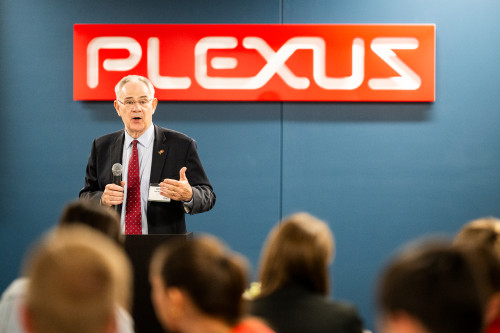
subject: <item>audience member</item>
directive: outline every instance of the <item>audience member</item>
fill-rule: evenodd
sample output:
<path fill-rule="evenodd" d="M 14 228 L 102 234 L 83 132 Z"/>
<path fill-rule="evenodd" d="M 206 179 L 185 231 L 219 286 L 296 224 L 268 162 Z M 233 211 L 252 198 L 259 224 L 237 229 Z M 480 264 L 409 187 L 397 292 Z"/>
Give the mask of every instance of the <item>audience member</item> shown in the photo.
<path fill-rule="evenodd" d="M 59 225 L 67 225 L 77 223 L 82 223 L 87 225 L 96 230 L 100 231 L 115 241 L 121 246 L 123 245 L 124 237 L 120 230 L 120 216 L 114 209 L 104 206 L 99 205 L 89 200 L 77 200 L 66 205 L 59 219 Z"/>
<path fill-rule="evenodd" d="M 471 221 L 466 224 L 460 229 L 455 238 L 455 243 L 460 244 L 477 246 L 477 245 L 489 247 L 500 259 L 500 219 L 492 217 L 487 217 Z"/>
<path fill-rule="evenodd" d="M 481 260 L 475 260 L 473 251 L 465 250 L 442 241 L 420 243 L 405 250 L 394 258 L 382 274 L 378 291 L 379 319 L 379 333 L 480 333 L 482 329 L 483 304 L 486 295 L 482 287 L 486 273 Z"/>
<path fill-rule="evenodd" d="M 87 225 L 96 230 L 100 231 L 106 236 L 121 245 L 123 241 L 123 237 L 120 232 L 120 222 L 118 214 L 110 208 L 98 205 L 86 200 L 80 200 L 68 204 L 63 211 L 59 220 L 58 227 L 68 226 L 76 224 L 82 224 Z M 0 300 L 0 333 L 8 333 L 23 332 L 21 322 L 20 305 L 25 302 L 26 292 L 30 281 L 25 277 L 20 277 L 13 281 L 4 292 Z M 128 299 L 122 299 L 119 304 L 116 310 L 116 321 L 118 325 L 118 332 L 125 333 L 133 332 L 133 321 L 128 311 L 131 302 L 130 298 L 132 294 L 128 293 Z M 124 281 L 125 284 L 130 284 L 130 281 Z"/>
<path fill-rule="evenodd" d="M 488 278 L 487 285 L 489 286 L 488 293 L 488 300 L 486 306 L 484 319 L 486 327 L 486 333 L 500 333 L 500 219 L 489 217 L 471 221 L 463 226 L 457 234 L 455 238 L 455 244 L 461 246 L 477 248 L 482 248 L 481 255 L 476 257 L 476 260 L 483 260 L 488 270 Z"/>
<path fill-rule="evenodd" d="M 349 333 L 361 333 L 363 329 L 361 320 L 355 307 L 349 303 L 331 300 L 329 296 L 329 267 L 333 260 L 334 244 L 333 236 L 327 224 L 306 213 L 299 213 L 286 218 L 271 231 L 263 249 L 260 268 L 261 293 L 250 304 L 252 314 L 262 318 L 278 333 L 300 333 L 309 332 L 320 333 L 324 332 Z"/>
<path fill-rule="evenodd" d="M 108 238 L 87 226 L 82 225 L 63 226 L 57 229 L 32 250 L 26 265 L 26 271 L 29 282 L 25 303 L 22 307 L 24 328 L 29 333 L 43 333 L 47 332 L 56 333 L 82 333 L 117 332 L 117 324 L 115 320 L 115 313 L 116 305 L 128 298 L 131 269 L 127 258 L 122 250 Z"/>
<path fill-rule="evenodd" d="M 170 331 L 181 333 L 268 333 L 273 332 L 257 319 L 242 319 L 244 313 L 242 295 L 246 285 L 247 268 L 242 257 L 230 251 L 215 238 L 210 236 L 202 236 L 197 238 L 165 244 L 159 247 L 155 252 L 151 263 L 150 274 L 150 279 L 152 286 L 152 299 L 156 314 L 162 325 Z"/>

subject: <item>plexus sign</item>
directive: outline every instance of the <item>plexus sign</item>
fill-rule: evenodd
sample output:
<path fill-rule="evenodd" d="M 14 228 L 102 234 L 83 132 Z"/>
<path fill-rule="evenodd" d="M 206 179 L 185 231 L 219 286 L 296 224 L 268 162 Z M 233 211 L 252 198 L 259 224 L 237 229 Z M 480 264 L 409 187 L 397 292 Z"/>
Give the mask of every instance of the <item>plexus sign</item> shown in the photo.
<path fill-rule="evenodd" d="M 125 75 L 136 74 L 148 77 L 155 87 L 157 99 L 176 101 L 347 101 L 430 102 L 435 100 L 435 26 L 431 24 L 399 24 L 395 25 L 343 24 L 285 24 L 281 25 L 225 24 L 205 25 L 185 24 L 75 24 L 74 29 L 74 100 L 115 100 L 114 86 Z"/>

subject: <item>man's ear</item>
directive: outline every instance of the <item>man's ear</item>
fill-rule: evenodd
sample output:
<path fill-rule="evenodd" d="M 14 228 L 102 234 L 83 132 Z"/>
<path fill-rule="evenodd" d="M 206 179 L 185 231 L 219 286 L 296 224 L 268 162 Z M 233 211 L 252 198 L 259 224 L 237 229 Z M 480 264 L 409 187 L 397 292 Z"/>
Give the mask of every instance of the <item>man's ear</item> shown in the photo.
<path fill-rule="evenodd" d="M 118 115 L 121 117 L 121 114 L 119 108 L 118 102 L 116 99 L 114 102 L 114 107 Z"/>
<path fill-rule="evenodd" d="M 174 287 L 170 287 L 165 289 L 165 303 L 164 303 L 167 308 L 163 309 L 164 313 L 164 323 L 170 331 L 180 331 L 180 329 L 184 324 L 186 320 L 186 312 L 187 312 L 185 295 L 183 293 L 180 289 Z"/>
<path fill-rule="evenodd" d="M 180 309 L 184 310 L 186 303 L 185 296 L 181 290 L 177 288 L 167 288 L 166 291 L 168 297 L 170 302 L 178 309 Z"/>
<path fill-rule="evenodd" d="M 22 324 L 24 331 L 28 333 L 32 333 L 36 332 L 34 326 L 33 320 L 29 310 L 27 306 L 23 303 L 20 307 L 20 313 Z"/>
<path fill-rule="evenodd" d="M 113 314 L 110 319 L 106 326 L 105 331 L 107 333 L 117 333 L 118 331 L 118 326 L 116 320 L 116 318 L 113 311 Z"/>
<path fill-rule="evenodd" d="M 490 298 L 487 304 L 485 316 L 486 323 L 488 324 L 498 317 L 500 317 L 500 292 L 495 292 Z"/>
<path fill-rule="evenodd" d="M 390 314 L 386 314 L 380 323 L 381 327 L 379 331 L 386 333 L 428 333 L 427 329 L 422 325 L 420 321 L 415 318 L 404 311 L 398 311 Z"/>
<path fill-rule="evenodd" d="M 154 114 L 157 106 L 158 102 L 157 98 L 153 98 L 152 105 L 152 114 Z"/>

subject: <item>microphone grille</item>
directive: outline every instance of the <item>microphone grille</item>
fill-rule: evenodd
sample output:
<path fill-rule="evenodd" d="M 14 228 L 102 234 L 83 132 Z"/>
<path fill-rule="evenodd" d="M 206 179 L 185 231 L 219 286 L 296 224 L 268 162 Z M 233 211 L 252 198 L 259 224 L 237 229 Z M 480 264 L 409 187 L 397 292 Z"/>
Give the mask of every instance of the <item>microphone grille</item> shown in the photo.
<path fill-rule="evenodd" d="M 121 176 L 122 172 L 122 165 L 119 163 L 115 163 L 112 167 L 112 172 L 114 176 Z"/>

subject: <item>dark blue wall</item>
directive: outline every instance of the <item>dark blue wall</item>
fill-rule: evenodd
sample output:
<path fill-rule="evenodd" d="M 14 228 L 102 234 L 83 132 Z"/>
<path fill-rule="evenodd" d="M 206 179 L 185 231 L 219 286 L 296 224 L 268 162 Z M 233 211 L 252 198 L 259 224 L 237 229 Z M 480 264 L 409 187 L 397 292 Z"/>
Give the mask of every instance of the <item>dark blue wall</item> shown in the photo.
<path fill-rule="evenodd" d="M 189 230 L 207 232 L 220 236 L 233 248 L 248 257 L 255 270 L 261 245 L 268 231 L 281 217 L 304 209 L 329 222 L 337 238 L 337 255 L 333 270 L 334 296 L 354 301 L 360 309 L 368 327 L 373 330 L 373 294 L 376 278 L 389 255 L 408 240 L 430 233 L 452 234 L 467 220 L 488 215 L 500 216 L 500 154 L 499 113 L 500 2 L 493 0 L 464 1 L 424 0 L 252 0 L 196 1 L 0 0 L 0 95 L 1 107 L 0 246 L 1 263 L 0 290 L 19 274 L 22 258 L 28 246 L 56 221 L 64 204 L 76 198 L 83 183 L 84 171 L 92 139 L 123 127 L 110 103 L 76 102 L 72 100 L 72 29 L 74 23 L 435 23 L 437 29 L 436 102 L 428 104 L 348 103 L 160 103 L 155 116 L 155 123 L 184 132 L 197 140 L 200 155 L 217 194 L 217 204 L 212 212 L 187 218 Z"/>

